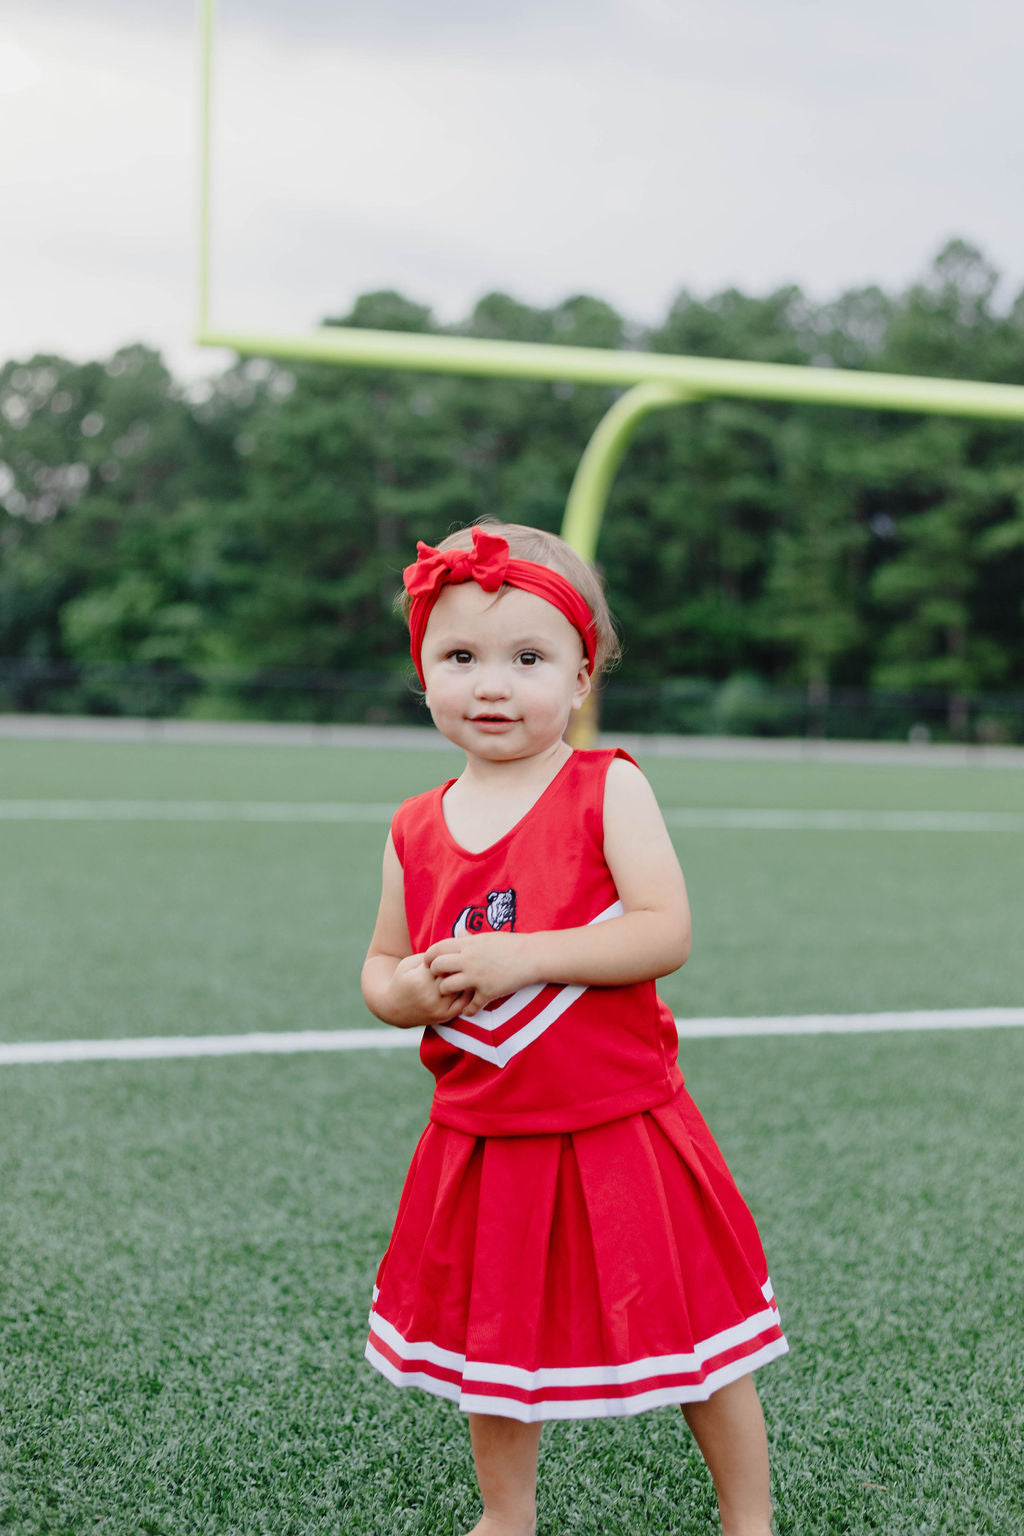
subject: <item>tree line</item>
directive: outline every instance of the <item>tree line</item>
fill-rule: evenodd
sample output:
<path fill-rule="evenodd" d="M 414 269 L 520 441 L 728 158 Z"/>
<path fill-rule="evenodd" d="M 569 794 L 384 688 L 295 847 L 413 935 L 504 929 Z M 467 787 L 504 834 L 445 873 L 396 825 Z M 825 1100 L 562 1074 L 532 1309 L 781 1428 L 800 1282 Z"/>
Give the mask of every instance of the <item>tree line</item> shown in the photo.
<path fill-rule="evenodd" d="M 240 360 L 199 387 L 180 387 L 155 351 L 139 344 L 87 364 L 47 355 L 7 363 L 0 372 L 0 708 L 315 718 L 416 718 L 404 633 L 392 610 L 395 590 L 418 537 L 431 541 L 484 512 L 557 530 L 579 455 L 616 392 L 602 388 Z M 793 729 L 793 711 L 827 711 L 846 698 L 908 701 L 853 734 L 888 734 L 930 709 L 941 732 L 1021 739 L 1024 664 L 1024 424 L 734 400 L 711 400 L 655 414 L 640 425 L 612 492 L 598 553 L 626 649 L 606 700 L 618 723 L 651 729 Z M 640 331 L 600 299 L 581 295 L 544 309 L 491 293 L 453 330 L 466 335 L 1016 382 L 1024 381 L 1024 296 L 999 302 L 999 275 L 976 248 L 955 240 L 901 293 L 866 287 L 817 304 L 793 286 L 757 298 L 732 289 L 704 298 L 682 291 L 659 326 Z M 443 331 L 428 309 L 394 292 L 366 293 L 337 323 L 394 330 Z"/>

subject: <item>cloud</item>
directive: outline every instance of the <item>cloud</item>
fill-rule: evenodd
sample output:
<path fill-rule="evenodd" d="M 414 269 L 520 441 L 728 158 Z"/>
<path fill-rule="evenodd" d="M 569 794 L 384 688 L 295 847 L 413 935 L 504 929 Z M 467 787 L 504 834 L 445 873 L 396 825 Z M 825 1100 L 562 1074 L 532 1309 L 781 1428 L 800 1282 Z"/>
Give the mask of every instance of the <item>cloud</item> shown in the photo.
<path fill-rule="evenodd" d="M 837 0 L 722 0 L 714 6 L 663 0 L 533 0 L 492 7 L 475 0 L 358 0 L 221 0 L 216 97 L 214 317 L 218 323 L 291 330 L 345 310 L 359 290 L 395 285 L 454 320 L 493 287 L 537 303 L 592 290 L 635 319 L 655 319 L 679 288 L 764 290 L 791 280 L 820 296 L 871 281 L 905 283 L 953 233 L 976 240 L 1016 287 L 1024 280 L 1023 123 L 1017 71 L 1024 38 L 1024 9 L 1008 0 L 979 0 L 969 14 L 951 0 L 842 4 Z M 6 337 L 11 356 L 41 348 L 96 355 L 137 337 L 159 343 L 179 367 L 197 368 L 189 342 L 195 299 L 196 68 L 191 0 L 146 7 L 124 0 L 12 0 L 1 31 L 23 82 L 6 100 L 14 128 L 1 142 L 7 226 L 19 232 L 0 252 L 0 281 L 18 299 Z"/>

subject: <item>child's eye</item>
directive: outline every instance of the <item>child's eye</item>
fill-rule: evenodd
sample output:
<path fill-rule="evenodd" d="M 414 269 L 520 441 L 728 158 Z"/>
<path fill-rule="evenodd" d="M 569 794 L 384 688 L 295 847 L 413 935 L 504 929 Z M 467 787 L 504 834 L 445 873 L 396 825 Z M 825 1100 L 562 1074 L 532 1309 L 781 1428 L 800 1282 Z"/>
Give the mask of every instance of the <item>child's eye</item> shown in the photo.
<path fill-rule="evenodd" d="M 519 659 L 522 665 L 527 666 L 531 666 L 542 660 L 540 653 L 534 650 L 526 650 L 520 653 Z"/>
<path fill-rule="evenodd" d="M 457 649 L 449 652 L 447 659 L 451 660 L 461 665 L 468 664 L 472 659 L 471 653 L 463 649 Z"/>

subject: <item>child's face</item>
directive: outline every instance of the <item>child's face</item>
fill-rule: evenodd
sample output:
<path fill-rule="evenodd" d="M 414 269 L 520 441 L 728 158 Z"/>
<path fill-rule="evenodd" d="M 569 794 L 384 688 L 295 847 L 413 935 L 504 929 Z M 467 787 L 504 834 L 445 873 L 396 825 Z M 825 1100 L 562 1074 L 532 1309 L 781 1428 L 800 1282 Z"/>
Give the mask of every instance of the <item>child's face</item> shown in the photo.
<path fill-rule="evenodd" d="M 560 741 L 572 712 L 580 706 L 591 689 L 580 635 L 559 610 L 534 594 L 511 587 L 499 595 L 486 592 L 473 581 L 445 587 L 432 611 L 425 632 L 422 654 L 427 703 L 439 731 L 472 756 L 489 761 L 518 760 L 539 754 Z"/>

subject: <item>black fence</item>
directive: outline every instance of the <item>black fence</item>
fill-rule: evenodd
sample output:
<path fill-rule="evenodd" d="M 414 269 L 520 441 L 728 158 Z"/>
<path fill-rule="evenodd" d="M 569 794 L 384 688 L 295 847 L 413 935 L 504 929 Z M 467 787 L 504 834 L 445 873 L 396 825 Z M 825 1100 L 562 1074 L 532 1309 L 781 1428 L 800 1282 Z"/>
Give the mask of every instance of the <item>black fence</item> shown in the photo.
<path fill-rule="evenodd" d="M 0 659 L 0 712 L 341 724 L 423 724 L 427 715 L 411 673 L 332 672 L 300 669 L 256 670 L 73 663 Z M 639 733 L 1024 744 L 1024 694 L 949 694 L 938 691 L 898 693 L 836 687 L 829 690 L 774 687 L 747 673 L 723 681 L 675 677 L 647 685 L 612 676 L 601 690 L 601 718 L 604 729 Z"/>

